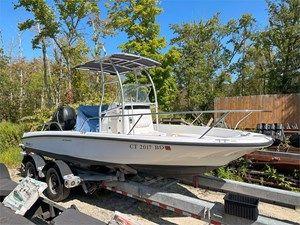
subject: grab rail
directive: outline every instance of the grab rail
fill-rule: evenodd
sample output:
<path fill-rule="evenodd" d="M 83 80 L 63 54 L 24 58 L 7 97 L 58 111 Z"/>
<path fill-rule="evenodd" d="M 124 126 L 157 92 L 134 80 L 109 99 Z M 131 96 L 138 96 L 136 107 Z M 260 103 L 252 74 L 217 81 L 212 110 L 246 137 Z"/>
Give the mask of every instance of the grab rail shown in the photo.
<path fill-rule="evenodd" d="M 61 124 L 60 124 L 57 122 L 48 122 L 41 125 L 42 126 L 41 131 L 44 131 L 46 126 L 49 126 L 53 124 L 57 125 L 57 126 L 60 130 L 61 132 L 63 130 Z"/>
<path fill-rule="evenodd" d="M 213 128 L 223 120 L 231 113 L 229 112 L 227 112 L 223 114 L 215 124 L 214 122 L 214 125 L 208 128 L 199 138 L 200 139 L 203 137 Z"/>

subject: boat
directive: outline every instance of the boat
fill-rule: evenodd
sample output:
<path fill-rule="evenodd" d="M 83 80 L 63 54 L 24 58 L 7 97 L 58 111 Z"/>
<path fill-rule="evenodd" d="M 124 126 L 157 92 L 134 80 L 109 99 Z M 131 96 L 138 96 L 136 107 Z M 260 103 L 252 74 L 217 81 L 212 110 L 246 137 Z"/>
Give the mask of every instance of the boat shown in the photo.
<path fill-rule="evenodd" d="M 78 107 L 77 112 L 69 107 L 62 107 L 58 109 L 50 122 L 43 125 L 41 130 L 24 133 L 22 140 L 25 151 L 56 159 L 60 159 L 80 167 L 108 169 L 123 172 L 127 174 L 136 173 L 143 173 L 168 177 L 179 177 L 199 175 L 211 170 L 222 166 L 244 155 L 272 144 L 272 138 L 262 134 L 217 127 L 230 113 L 248 113 L 246 117 L 253 112 L 262 110 L 236 110 L 165 112 L 159 111 L 156 89 L 149 71 L 161 64 L 157 61 L 136 55 L 124 53 L 118 53 L 78 65 L 76 69 L 93 71 L 101 78 L 101 93 L 100 104 L 95 106 L 87 105 Z M 207 113 L 212 113 L 220 116 L 212 126 L 196 126 L 194 121 L 189 124 L 159 124 L 159 116 L 191 114 L 198 115 L 196 119 Z M 108 104 L 104 104 L 105 95 L 108 87 L 116 87 L 116 98 Z M 150 84 L 146 84 L 145 79 L 146 77 Z"/>

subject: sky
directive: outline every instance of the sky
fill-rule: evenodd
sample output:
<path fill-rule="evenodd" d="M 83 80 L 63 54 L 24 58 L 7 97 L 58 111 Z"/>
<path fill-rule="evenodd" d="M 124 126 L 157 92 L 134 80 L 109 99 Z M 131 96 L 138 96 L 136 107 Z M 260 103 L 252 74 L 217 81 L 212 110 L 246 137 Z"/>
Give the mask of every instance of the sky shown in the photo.
<path fill-rule="evenodd" d="M 161 31 L 161 35 L 165 37 L 168 42 L 174 37 L 170 25 L 202 20 L 206 20 L 212 17 L 215 13 L 220 13 L 220 18 L 222 23 L 225 23 L 231 19 L 238 19 L 242 14 L 249 13 L 253 15 L 257 21 L 257 28 L 260 29 L 266 27 L 268 22 L 266 4 L 265 0 L 160 0 L 160 6 L 164 11 L 158 16 L 157 21 L 160 25 Z M 25 58 L 30 59 L 40 57 L 41 53 L 40 49 L 33 50 L 32 47 L 31 40 L 35 33 L 31 31 L 26 31 L 21 34 L 22 45 L 22 51 L 19 51 L 19 40 L 18 36 L 19 32 L 17 27 L 19 22 L 23 21 L 31 17 L 31 14 L 22 9 L 14 10 L 14 4 L 18 0 L 0 0 L 0 28 L 2 39 L 0 46 L 3 46 L 6 53 L 12 52 L 12 56 L 17 56 L 21 52 Z M 113 37 L 106 38 L 104 42 L 106 50 L 108 54 L 112 53 L 119 52 L 118 46 L 126 41 L 126 36 L 124 33 L 120 33 Z M 105 7 L 101 6 L 103 17 L 106 13 Z M 12 48 L 9 46 L 15 46 Z"/>

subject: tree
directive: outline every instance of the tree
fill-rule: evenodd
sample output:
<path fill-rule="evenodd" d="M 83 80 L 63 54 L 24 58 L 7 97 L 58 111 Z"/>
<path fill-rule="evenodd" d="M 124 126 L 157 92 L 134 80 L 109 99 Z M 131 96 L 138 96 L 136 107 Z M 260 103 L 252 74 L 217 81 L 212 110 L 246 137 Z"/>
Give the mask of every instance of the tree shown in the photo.
<path fill-rule="evenodd" d="M 181 90 L 180 98 L 183 109 L 187 109 L 189 110 L 207 108 L 209 102 L 213 101 L 213 91 L 215 72 L 217 68 L 220 68 L 221 59 L 220 58 L 220 53 L 221 49 L 219 37 L 220 33 L 219 20 L 217 16 L 206 22 L 195 23 L 188 23 L 180 25 L 172 25 L 171 28 L 176 36 L 171 41 L 172 44 L 176 45 L 181 57 L 177 64 L 175 70 L 177 81 Z"/>
<path fill-rule="evenodd" d="M 215 97 L 227 94 L 227 90 L 231 80 L 231 73 L 237 71 L 238 64 L 242 61 L 234 59 L 241 54 L 246 47 L 246 44 L 249 38 L 249 27 L 253 22 L 253 18 L 249 15 L 243 15 L 239 21 L 231 20 L 225 25 L 221 25 L 218 14 L 206 21 L 203 21 L 170 26 L 176 36 L 170 42 L 176 46 L 181 56 L 176 65 L 176 73 L 177 81 L 182 92 L 180 98 L 185 109 L 193 110 L 198 109 L 208 109 L 213 107 L 213 102 Z"/>
<path fill-rule="evenodd" d="M 267 1 L 269 16 L 269 26 L 263 30 L 254 32 L 250 37 L 251 43 L 242 51 L 242 55 L 236 68 L 236 72 L 238 76 L 231 94 L 234 95 L 269 94 L 292 93 L 299 92 L 300 84 L 299 73 L 300 47 L 299 40 L 300 36 L 298 30 L 300 29 L 299 24 L 299 1 L 289 0 L 282 1 Z"/>
<path fill-rule="evenodd" d="M 110 19 L 111 23 L 110 25 L 126 33 L 129 40 L 125 43 L 119 47 L 124 51 L 142 55 L 145 56 L 156 59 L 160 55 L 160 51 L 166 46 L 166 42 L 164 38 L 159 37 L 159 33 L 160 29 L 158 24 L 156 22 L 156 17 L 163 11 L 158 5 L 158 0 L 121 0 L 119 1 L 114 1 L 112 5 L 108 5 Z"/>
<path fill-rule="evenodd" d="M 44 65 L 44 89 L 46 90 L 48 107 L 52 106 L 51 105 L 50 89 L 48 81 L 48 76 L 49 76 L 47 68 L 46 45 L 46 37 L 54 38 L 58 33 L 58 28 L 59 24 L 55 20 L 55 14 L 51 9 L 44 1 L 28 0 L 20 0 L 16 6 L 15 4 L 15 8 L 24 7 L 28 11 L 34 13 L 34 19 L 28 19 L 24 22 L 19 24 L 20 31 L 33 28 L 37 28 L 37 33 L 34 37 L 32 41 L 33 48 L 42 48 L 43 57 Z"/>
<path fill-rule="evenodd" d="M 9 119 L 9 115 L 10 109 L 11 104 L 6 104 L 11 102 L 9 98 L 11 93 L 11 91 L 12 86 L 8 75 L 8 64 L 9 60 L 8 56 L 6 56 L 2 47 L 0 47 L 0 94 L 0 102 L 1 106 L 0 111 L 0 121 Z"/>
<path fill-rule="evenodd" d="M 268 83 L 267 82 L 268 93 L 284 93 L 282 94 L 299 92 L 300 88 L 300 66 L 300 32 L 299 34 L 300 26 L 300 4 L 298 0 L 286 0 L 280 1 L 274 0 L 276 1 L 267 1 L 269 17 L 269 27 L 258 36 L 257 43 L 259 47 L 264 49 L 263 53 L 266 60 Z"/>
<path fill-rule="evenodd" d="M 158 100 L 163 109 L 170 109 L 175 99 L 177 89 L 175 80 L 172 74 L 172 65 L 178 58 L 178 53 L 173 47 L 166 54 L 162 54 L 162 50 L 166 47 L 166 39 L 159 36 L 160 28 L 156 21 L 157 17 L 162 11 L 157 0 L 120 0 L 107 5 L 109 13 L 110 26 L 121 31 L 125 32 L 129 40 L 119 46 L 125 52 L 136 54 L 154 59 L 162 63 L 162 66 L 151 71 L 152 76 L 158 92 Z"/>
<path fill-rule="evenodd" d="M 6 56 L 2 47 L 0 47 L 0 69 L 2 69 L 6 67 L 8 63 L 8 56 Z"/>
<path fill-rule="evenodd" d="M 88 23 L 87 18 L 92 14 L 96 14 L 100 11 L 96 0 L 73 0 L 71 1 L 55 0 L 54 3 L 55 10 L 43 0 L 19 0 L 15 8 L 23 7 L 24 9 L 33 14 L 34 19 L 29 19 L 19 24 L 20 30 L 24 30 L 29 29 L 36 25 L 40 26 L 40 32 L 34 36 L 33 41 L 32 39 L 33 48 L 37 48 L 41 45 L 44 53 L 45 48 L 44 41 L 48 38 L 52 39 L 59 50 L 59 54 L 62 54 L 63 62 L 67 69 L 67 74 L 69 86 L 68 85 L 69 102 L 73 102 L 72 80 L 74 76 L 80 76 L 72 70 L 75 65 L 85 59 L 88 51 L 88 47 L 84 38 L 83 31 L 80 26 L 85 22 Z M 53 12 L 57 12 L 57 15 Z"/>
<path fill-rule="evenodd" d="M 93 58 L 99 58 L 103 52 L 104 45 L 103 40 L 106 36 L 113 35 L 114 33 L 114 29 L 110 24 L 111 22 L 109 18 L 103 19 L 100 15 L 100 11 L 93 11 L 89 17 L 89 25 L 92 27 L 93 31 L 92 37 L 92 41 L 94 44 L 94 48 L 92 54 Z"/>
<path fill-rule="evenodd" d="M 254 47 L 256 35 L 254 28 L 256 21 L 250 14 L 243 14 L 240 19 L 236 20 L 232 20 L 227 24 L 229 41 L 228 40 L 227 45 L 230 44 L 233 51 L 228 51 L 228 55 L 231 59 L 232 64 L 230 67 L 230 72 L 235 76 L 233 85 L 231 85 L 232 89 L 228 91 L 230 95 L 245 95 L 256 94 L 261 93 L 261 85 L 258 85 L 258 82 L 261 82 L 261 74 L 257 72 L 256 68 L 253 63 L 253 60 L 257 60 L 260 55 L 255 47 Z M 234 56 L 238 59 L 232 60 Z"/>

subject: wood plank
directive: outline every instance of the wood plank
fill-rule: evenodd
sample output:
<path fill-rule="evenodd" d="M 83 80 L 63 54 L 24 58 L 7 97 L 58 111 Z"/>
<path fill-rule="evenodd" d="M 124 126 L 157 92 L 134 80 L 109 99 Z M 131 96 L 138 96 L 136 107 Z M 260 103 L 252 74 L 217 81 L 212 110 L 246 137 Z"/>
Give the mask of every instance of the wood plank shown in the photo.
<path fill-rule="evenodd" d="M 291 126 L 297 124 L 300 128 L 300 94 L 276 95 L 258 95 L 248 96 L 226 97 L 216 98 L 214 104 L 214 109 L 217 110 L 226 109 L 230 110 L 237 109 L 260 109 L 269 110 L 273 111 L 269 113 L 265 112 L 256 113 L 252 115 L 246 120 L 240 124 L 239 128 L 246 129 L 255 129 L 258 123 L 281 123 L 286 127 L 288 123 Z M 226 120 L 227 125 L 232 128 L 245 114 L 240 113 L 236 113 L 228 116 Z M 221 116 L 216 114 L 215 114 L 215 118 Z"/>

